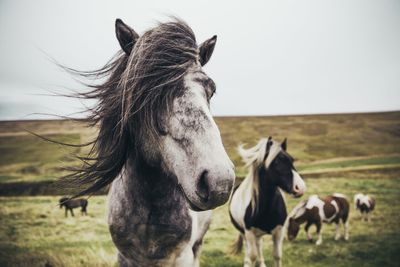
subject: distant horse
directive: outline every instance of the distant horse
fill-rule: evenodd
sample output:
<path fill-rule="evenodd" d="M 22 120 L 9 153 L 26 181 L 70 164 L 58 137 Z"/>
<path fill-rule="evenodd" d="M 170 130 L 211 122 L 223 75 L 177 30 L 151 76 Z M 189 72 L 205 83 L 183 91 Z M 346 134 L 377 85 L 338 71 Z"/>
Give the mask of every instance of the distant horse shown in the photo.
<path fill-rule="evenodd" d="M 317 195 L 313 195 L 308 198 L 308 200 L 300 202 L 290 214 L 288 222 L 288 237 L 289 241 L 295 239 L 299 231 L 301 224 L 306 223 L 305 228 L 308 240 L 312 243 L 312 237 L 308 230 L 312 224 L 316 225 L 318 238 L 316 242 L 316 246 L 322 244 L 322 236 L 321 232 L 322 223 L 330 223 L 334 222 L 336 225 L 335 241 L 340 238 L 340 220 L 344 226 L 344 239 L 349 240 L 349 223 L 348 219 L 349 215 L 349 203 L 345 195 L 336 193 L 335 194 L 328 196 L 321 200 Z"/>
<path fill-rule="evenodd" d="M 369 222 L 371 221 L 370 214 L 375 209 L 376 201 L 374 197 L 360 193 L 354 196 L 354 201 L 356 210 L 359 210 L 364 220 Z"/>
<path fill-rule="evenodd" d="M 280 189 L 282 189 L 296 197 L 301 197 L 304 193 L 306 188 L 304 182 L 295 169 L 293 163 L 293 159 L 287 151 L 287 144 L 286 140 L 281 144 L 273 140 L 270 136 L 268 139 L 261 139 L 257 145 L 247 150 L 239 146 L 239 152 L 250 171 L 247 176 L 234 192 L 230 202 L 229 211 L 232 223 L 240 233 L 238 239 L 234 245 L 233 252 L 236 254 L 240 252 L 242 248 L 244 239 L 246 243 L 246 249 L 244 262 L 244 266 L 254 266 L 256 261 L 259 257 L 261 267 L 265 266 L 262 248 L 262 236 L 266 234 L 272 234 L 273 246 L 273 255 L 275 262 L 275 266 L 281 266 L 283 232 L 283 228 L 287 214 L 285 202 Z"/>
<path fill-rule="evenodd" d="M 77 198 L 79 199 L 71 199 L 67 197 L 64 197 L 59 200 L 59 202 L 60 208 L 65 207 L 65 217 L 67 217 L 68 211 L 69 210 L 72 216 L 74 216 L 73 209 L 76 208 L 81 207 L 81 211 L 82 215 L 87 215 L 87 211 L 88 201 L 85 199 Z"/>
<path fill-rule="evenodd" d="M 219 130 L 210 112 L 210 103 L 216 89 L 215 84 L 201 68 L 210 60 L 217 39 L 215 35 L 198 46 L 192 29 L 185 23 L 177 19 L 171 22 L 160 24 L 140 36 L 131 28 L 118 19 L 116 23 L 116 35 L 122 50 L 113 60 L 100 70 L 92 72 L 77 72 L 85 77 L 102 78 L 99 85 L 90 84 L 91 92 L 80 94 L 82 98 L 97 99 L 97 106 L 89 110 L 92 114 L 85 120 L 92 125 L 98 125 L 99 131 L 90 156 L 81 158 L 84 165 L 68 178 L 87 188 L 76 196 L 92 193 L 110 184 L 108 224 L 113 241 L 119 251 L 118 258 L 120 266 L 198 266 L 202 240 L 210 222 L 211 210 L 227 202 L 231 193 L 235 178 L 234 167 L 223 146 Z"/>

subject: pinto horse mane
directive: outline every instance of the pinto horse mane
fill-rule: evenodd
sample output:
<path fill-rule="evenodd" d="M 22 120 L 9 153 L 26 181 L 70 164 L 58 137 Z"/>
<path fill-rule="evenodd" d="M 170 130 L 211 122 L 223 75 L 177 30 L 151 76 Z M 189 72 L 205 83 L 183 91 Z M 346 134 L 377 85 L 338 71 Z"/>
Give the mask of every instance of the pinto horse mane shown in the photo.
<path fill-rule="evenodd" d="M 186 23 L 174 17 L 173 22 L 160 23 L 154 28 L 146 32 L 138 39 L 129 55 L 120 50 L 104 67 L 94 71 L 81 71 L 61 66 L 66 71 L 81 78 L 93 81 L 99 79 L 105 82 L 95 85 L 84 82 L 89 91 L 72 95 L 81 99 L 92 99 L 97 100 L 95 107 L 87 109 L 89 115 L 82 120 L 91 127 L 98 127 L 98 135 L 90 142 L 83 144 L 70 146 L 85 147 L 90 147 L 89 153 L 85 156 L 77 156 L 81 163 L 80 167 L 65 168 L 71 173 L 61 178 L 61 183 L 67 186 L 79 187 L 80 192 L 72 197 L 90 195 L 111 183 L 121 172 L 129 156 L 138 157 L 142 154 L 139 136 L 145 136 L 154 146 L 158 146 L 157 137 L 164 132 L 160 124 L 160 119 L 170 114 L 173 100 L 183 92 L 183 78 L 187 70 L 199 60 L 199 51 L 193 31 Z"/>
<path fill-rule="evenodd" d="M 248 149 L 244 149 L 244 145 L 240 145 L 238 148 L 238 152 L 249 171 L 248 176 L 252 184 L 252 190 L 251 203 L 253 214 L 256 210 L 258 205 L 256 205 L 257 201 L 259 197 L 259 171 L 266 161 L 268 167 L 271 162 L 282 149 L 280 143 L 272 140 L 272 136 L 268 138 L 263 138 L 254 146 Z"/>

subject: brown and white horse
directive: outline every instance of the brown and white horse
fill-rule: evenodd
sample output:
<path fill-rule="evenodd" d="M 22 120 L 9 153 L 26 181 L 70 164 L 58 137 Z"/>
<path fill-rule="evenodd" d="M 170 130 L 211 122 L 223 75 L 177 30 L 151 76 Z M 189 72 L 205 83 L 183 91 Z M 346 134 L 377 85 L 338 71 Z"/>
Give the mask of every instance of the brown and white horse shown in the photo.
<path fill-rule="evenodd" d="M 234 192 L 231 198 L 229 210 L 231 220 L 236 229 L 240 232 L 238 239 L 234 245 L 232 253 L 237 254 L 241 251 L 244 239 L 246 244 L 246 250 L 244 262 L 244 266 L 254 266 L 258 258 L 261 267 L 265 267 L 262 246 L 262 236 L 268 234 L 272 234 L 273 246 L 273 254 L 275 266 L 281 266 L 282 248 L 282 244 L 284 233 L 283 227 L 287 217 L 286 205 L 281 190 L 293 195 L 295 197 L 299 197 L 303 195 L 306 189 L 305 183 L 296 170 L 293 164 L 293 159 L 287 151 L 287 146 L 286 139 L 282 144 L 269 138 L 267 139 L 261 139 L 257 145 L 249 149 L 239 148 L 239 153 L 249 169 L 249 173 L 247 176 Z"/>
<path fill-rule="evenodd" d="M 289 241 L 295 239 L 299 231 L 301 224 L 306 223 L 305 228 L 308 240 L 312 243 L 312 237 L 309 231 L 310 226 L 314 224 L 316 225 L 318 238 L 316 242 L 316 246 L 322 244 L 322 238 L 321 231 L 322 223 L 330 223 L 334 222 L 336 225 L 335 241 L 340 238 L 340 220 L 343 223 L 345 232 L 344 237 L 345 241 L 349 239 L 349 223 L 348 219 L 349 213 L 349 202 L 344 194 L 335 193 L 322 199 L 316 195 L 312 195 L 305 201 L 299 203 L 290 214 L 288 222 L 288 237 Z"/>
<path fill-rule="evenodd" d="M 375 208 L 376 202 L 374 197 L 367 195 L 361 194 L 363 193 L 359 193 L 354 196 L 354 201 L 356 210 L 359 210 L 362 216 L 362 219 L 369 222 L 371 220 L 370 215 L 370 214 Z"/>

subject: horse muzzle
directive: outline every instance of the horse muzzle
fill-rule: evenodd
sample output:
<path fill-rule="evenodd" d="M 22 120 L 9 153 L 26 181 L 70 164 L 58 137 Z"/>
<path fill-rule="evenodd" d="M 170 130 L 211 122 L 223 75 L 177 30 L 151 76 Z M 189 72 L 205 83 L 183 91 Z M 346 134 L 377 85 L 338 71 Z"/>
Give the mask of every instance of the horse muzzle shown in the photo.
<path fill-rule="evenodd" d="M 292 170 L 293 174 L 293 183 L 292 194 L 295 198 L 299 198 L 300 197 L 305 193 L 306 189 L 306 185 L 304 181 L 301 177 L 297 172 Z"/>
<path fill-rule="evenodd" d="M 206 170 L 202 172 L 198 178 L 194 193 L 191 198 L 186 197 L 192 209 L 199 211 L 200 210 L 208 210 L 213 209 L 226 203 L 230 197 L 232 189 L 234 184 L 235 176 L 233 169 L 225 171 L 224 175 L 219 175 L 210 171 Z"/>

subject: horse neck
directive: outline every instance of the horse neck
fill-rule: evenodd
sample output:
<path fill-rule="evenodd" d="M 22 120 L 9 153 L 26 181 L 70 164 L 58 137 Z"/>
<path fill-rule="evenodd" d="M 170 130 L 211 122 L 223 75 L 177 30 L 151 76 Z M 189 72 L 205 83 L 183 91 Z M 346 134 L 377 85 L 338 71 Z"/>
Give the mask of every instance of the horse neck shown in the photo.
<path fill-rule="evenodd" d="M 175 179 L 164 173 L 161 169 L 161 167 L 157 167 L 151 166 L 138 157 L 134 159 L 129 157 L 125 166 L 127 177 L 125 177 L 126 182 L 131 195 L 139 201 L 143 202 L 143 204 L 149 204 L 153 209 L 158 208 L 165 208 L 170 205 L 179 206 L 178 203 L 185 203 L 184 199 L 181 195 L 180 189 L 177 184 Z"/>
<path fill-rule="evenodd" d="M 150 166 L 142 160 L 138 158 L 128 158 L 121 175 L 120 179 L 116 180 L 111 192 L 111 197 L 110 205 L 120 205 L 119 202 L 127 203 L 123 206 L 125 220 L 133 223 L 150 224 L 175 224 L 173 217 L 179 216 L 186 217 L 188 210 L 185 200 L 177 184 L 175 179 L 165 174 L 160 168 Z M 112 216 L 121 216 L 121 214 L 109 214 Z"/>
<path fill-rule="evenodd" d="M 308 220 L 308 214 L 307 210 L 305 206 L 307 204 L 304 204 L 304 207 L 299 208 L 295 214 L 293 216 L 294 221 L 297 223 L 302 224 Z"/>
<path fill-rule="evenodd" d="M 258 175 L 259 175 L 258 182 L 258 186 L 259 194 L 257 202 L 258 200 L 259 209 L 261 206 L 261 209 L 265 210 L 269 210 L 273 208 L 274 204 L 273 202 L 276 195 L 280 193 L 276 184 L 275 184 L 270 180 L 272 180 L 267 171 L 263 168 L 262 167 L 259 171 Z"/>
<path fill-rule="evenodd" d="M 157 266 L 150 259 L 154 259 L 155 262 L 159 261 L 160 255 L 166 255 L 161 258 L 167 258 L 174 253 L 179 245 L 190 240 L 192 220 L 186 203 L 183 195 L 174 179 L 165 174 L 158 167 L 152 167 L 138 159 L 129 158 L 127 161 L 120 176 L 114 180 L 110 192 L 108 221 L 111 234 L 114 242 L 120 251 L 126 258 L 135 263 L 133 266 Z"/>

